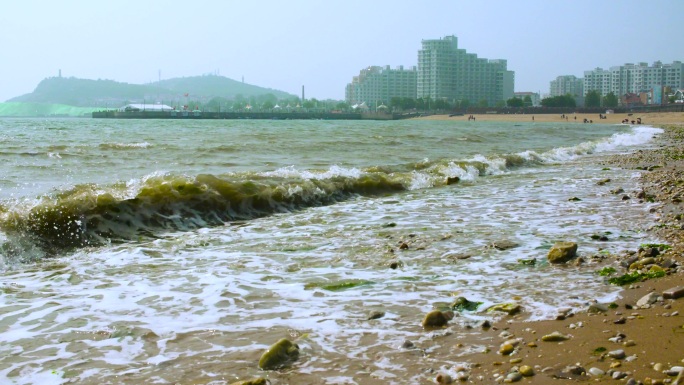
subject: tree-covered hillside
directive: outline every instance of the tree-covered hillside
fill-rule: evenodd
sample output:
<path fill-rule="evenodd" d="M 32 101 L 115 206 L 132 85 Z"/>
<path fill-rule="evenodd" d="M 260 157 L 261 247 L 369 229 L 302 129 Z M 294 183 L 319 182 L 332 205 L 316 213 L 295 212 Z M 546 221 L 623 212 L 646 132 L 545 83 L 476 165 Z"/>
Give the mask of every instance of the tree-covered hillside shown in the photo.
<path fill-rule="evenodd" d="M 160 102 L 168 104 L 180 103 L 189 97 L 193 100 L 206 101 L 216 97 L 233 99 L 237 96 L 248 97 L 271 94 L 279 98 L 288 98 L 294 96 L 284 92 L 242 83 L 222 76 L 209 75 L 203 76 L 170 79 L 145 85 L 123 83 L 110 80 L 92 80 L 86 79 L 54 77 L 42 80 L 32 93 L 13 98 L 7 102 L 42 103 L 48 103 L 87 107 L 108 107 L 115 108 L 128 103 L 153 103 Z"/>

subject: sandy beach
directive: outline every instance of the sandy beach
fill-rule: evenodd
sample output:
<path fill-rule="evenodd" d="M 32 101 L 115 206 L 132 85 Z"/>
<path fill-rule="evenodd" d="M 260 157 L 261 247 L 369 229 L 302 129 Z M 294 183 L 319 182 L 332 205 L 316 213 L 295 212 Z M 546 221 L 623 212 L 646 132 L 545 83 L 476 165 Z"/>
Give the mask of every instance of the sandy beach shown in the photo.
<path fill-rule="evenodd" d="M 652 257 L 641 269 L 645 271 L 649 269 L 663 271 L 666 276 L 625 285 L 621 298 L 613 304 L 588 305 L 585 312 L 564 315 L 560 309 L 558 319 L 538 322 L 525 322 L 524 312 L 495 323 L 486 332 L 491 338 L 487 350 L 465 355 L 463 368 L 449 368 L 435 373 L 435 383 L 481 383 L 516 382 L 532 384 L 585 381 L 612 384 L 684 384 L 683 374 L 676 374 L 684 365 L 684 298 L 666 298 L 670 289 L 684 287 L 684 228 L 682 198 L 684 194 L 684 113 L 652 113 L 639 115 L 608 114 L 606 119 L 598 120 L 598 115 L 576 114 L 578 125 L 585 119 L 594 119 L 594 123 L 617 124 L 626 118 L 635 119 L 640 116 L 643 124 L 662 127 L 666 132 L 657 139 L 657 149 L 639 151 L 633 155 L 612 157 L 605 160 L 605 166 L 641 170 L 641 191 L 627 191 L 616 195 L 616 199 L 654 200 L 657 204 L 654 212 L 658 219 L 650 230 L 671 247 L 654 252 L 649 248 L 627 251 L 620 255 L 611 255 L 602 261 L 585 261 L 583 257 L 568 264 L 567 269 L 578 263 L 595 263 L 597 270 L 605 266 L 615 266 L 617 262 L 628 267 L 631 261 Z M 476 115 L 476 121 L 531 121 L 532 115 Z M 560 121 L 562 117 L 555 115 L 535 115 L 534 122 Z M 563 341 L 547 342 L 542 338 L 556 332 L 564 336 Z M 421 119 L 465 120 L 469 117 L 430 116 Z M 449 347 L 452 351 L 468 350 L 468 342 Z M 623 274 L 629 271 L 626 267 L 618 269 L 615 274 Z M 642 307 L 636 303 L 650 302 Z M 653 293 L 649 301 L 643 298 Z M 576 121 L 572 114 L 568 121 Z M 512 348 L 512 353 L 501 351 Z"/>
<path fill-rule="evenodd" d="M 594 123 L 607 124 L 620 124 L 625 119 L 637 121 L 641 117 L 642 124 L 659 126 L 670 124 L 676 125 L 684 123 L 684 112 L 655 112 L 647 113 L 637 112 L 635 113 L 620 113 L 604 114 L 605 119 L 600 119 L 598 114 L 567 114 L 567 117 L 563 117 L 559 114 L 474 114 L 476 121 L 495 121 L 518 122 L 560 122 L 565 121 L 583 124 L 585 119 Z M 465 116 L 434 115 L 418 118 L 428 120 L 442 120 L 467 121 L 469 116 L 467 113 Z"/>

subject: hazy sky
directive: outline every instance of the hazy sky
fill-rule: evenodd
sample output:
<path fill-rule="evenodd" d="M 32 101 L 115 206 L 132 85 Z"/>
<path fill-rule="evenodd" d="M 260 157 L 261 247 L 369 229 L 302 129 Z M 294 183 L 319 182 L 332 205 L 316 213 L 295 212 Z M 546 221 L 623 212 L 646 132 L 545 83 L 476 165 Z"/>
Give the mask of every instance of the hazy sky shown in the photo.
<path fill-rule="evenodd" d="M 277 1 L 259 0 L 128 1 L 72 0 L 2 0 L 0 18 L 0 101 L 31 92 L 42 79 L 57 75 L 60 68 L 64 77 L 113 80 L 137 84 L 157 81 L 161 69 L 161 79 L 214 73 L 260 86 L 278 89 L 298 95 L 305 84 L 307 98 L 344 99 L 344 88 L 362 68 L 373 65 L 415 66 L 422 39 L 435 39 L 448 35 L 456 35 L 460 47 L 483 58 L 508 60 L 508 69 L 515 71 L 515 90 L 548 93 L 550 81 L 561 75 L 583 76 L 585 70 L 628 63 L 684 60 L 683 0 L 499 0 L 404 1 L 366 0 L 362 1 L 304 0 Z"/>

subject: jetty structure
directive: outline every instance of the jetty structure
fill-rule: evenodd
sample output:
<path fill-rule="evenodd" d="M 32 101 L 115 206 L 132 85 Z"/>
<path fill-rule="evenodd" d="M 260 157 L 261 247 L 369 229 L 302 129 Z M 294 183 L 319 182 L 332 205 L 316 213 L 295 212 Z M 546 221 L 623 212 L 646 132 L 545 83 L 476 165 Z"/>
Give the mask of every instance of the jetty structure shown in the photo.
<path fill-rule="evenodd" d="M 179 109 L 161 104 L 128 104 L 115 110 L 96 111 L 92 113 L 92 118 L 129 119 L 257 119 L 280 120 L 393 120 L 412 118 L 421 115 L 417 113 L 410 113 L 400 114 L 388 112 L 386 108 L 379 108 L 375 111 L 364 110 L 356 112 L 326 111 L 317 110 L 311 111 L 296 109 L 291 110 L 279 108 L 257 111 L 246 109 L 235 111 L 228 111 L 218 112 L 186 109 L 186 108 Z"/>

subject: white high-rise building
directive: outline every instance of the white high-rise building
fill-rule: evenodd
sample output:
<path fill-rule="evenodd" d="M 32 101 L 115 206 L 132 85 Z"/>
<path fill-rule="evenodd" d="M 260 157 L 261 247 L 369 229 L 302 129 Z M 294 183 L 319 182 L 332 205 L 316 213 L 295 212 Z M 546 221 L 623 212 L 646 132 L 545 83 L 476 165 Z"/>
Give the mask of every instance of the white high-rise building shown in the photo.
<path fill-rule="evenodd" d="M 477 55 L 458 48 L 457 38 L 453 36 L 447 36 L 442 39 L 422 41 L 422 48 L 418 53 L 417 98 L 445 99 L 449 102 L 454 103 L 460 100 L 467 100 L 473 105 L 483 100 L 487 101 L 490 106 L 513 97 L 514 89 L 514 71 L 507 71 L 507 60 L 489 60 L 477 57 Z"/>

